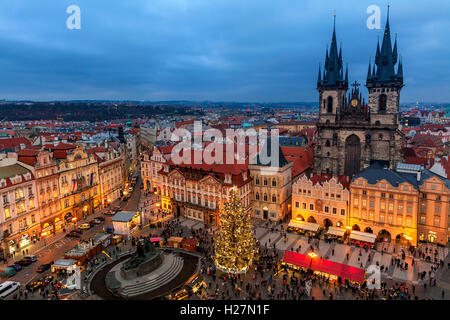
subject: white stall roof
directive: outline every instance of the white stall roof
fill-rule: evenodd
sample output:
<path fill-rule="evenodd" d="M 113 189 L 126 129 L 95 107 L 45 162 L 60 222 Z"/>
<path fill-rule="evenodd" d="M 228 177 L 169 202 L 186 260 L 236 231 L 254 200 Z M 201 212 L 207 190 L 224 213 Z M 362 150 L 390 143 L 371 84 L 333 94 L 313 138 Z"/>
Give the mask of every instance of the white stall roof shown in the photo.
<path fill-rule="evenodd" d="M 69 267 L 75 265 L 77 261 L 73 259 L 61 259 L 54 262 L 53 266 L 62 267 Z"/>
<path fill-rule="evenodd" d="M 292 227 L 301 229 L 314 232 L 317 232 L 320 226 L 319 224 L 295 220 L 291 220 L 288 226 L 288 227 Z"/>
<path fill-rule="evenodd" d="M 352 239 L 370 243 L 374 243 L 376 239 L 376 235 L 369 233 L 362 232 L 358 231 L 352 230 L 350 235 L 350 239 Z"/>
<path fill-rule="evenodd" d="M 341 237 L 343 237 L 345 233 L 345 229 L 330 226 L 328 229 L 327 234 L 333 235 Z"/>

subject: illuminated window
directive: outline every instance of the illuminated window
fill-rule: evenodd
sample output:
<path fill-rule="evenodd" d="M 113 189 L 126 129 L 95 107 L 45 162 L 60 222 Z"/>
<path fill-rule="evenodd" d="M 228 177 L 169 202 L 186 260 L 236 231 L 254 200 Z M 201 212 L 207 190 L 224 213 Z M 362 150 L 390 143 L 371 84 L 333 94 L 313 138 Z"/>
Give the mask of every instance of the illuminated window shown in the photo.
<path fill-rule="evenodd" d="M 406 220 L 406 225 L 409 227 L 411 227 L 412 223 L 412 221 L 411 217 L 407 217 Z"/>
<path fill-rule="evenodd" d="M 439 227 L 440 225 L 440 218 L 439 216 L 435 216 L 433 222 L 435 227 Z"/>
<path fill-rule="evenodd" d="M 393 216 L 392 215 L 388 215 L 388 219 L 387 219 L 389 224 L 392 224 L 393 222 Z"/>
<path fill-rule="evenodd" d="M 10 212 L 9 208 L 5 208 L 4 210 L 5 214 L 5 219 L 9 219 L 10 217 Z"/>
<path fill-rule="evenodd" d="M 426 216 L 422 215 L 420 217 L 420 223 L 422 224 L 426 224 Z"/>

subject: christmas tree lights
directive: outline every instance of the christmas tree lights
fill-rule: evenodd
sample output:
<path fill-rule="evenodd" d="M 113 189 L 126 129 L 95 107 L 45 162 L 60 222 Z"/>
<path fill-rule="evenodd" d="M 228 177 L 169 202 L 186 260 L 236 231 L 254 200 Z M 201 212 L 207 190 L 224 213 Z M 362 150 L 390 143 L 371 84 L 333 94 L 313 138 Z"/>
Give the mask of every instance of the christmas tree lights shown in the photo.
<path fill-rule="evenodd" d="M 215 253 L 213 258 L 218 269 L 227 273 L 237 274 L 246 272 L 256 256 L 257 252 L 256 242 L 250 221 L 250 215 L 243 206 L 237 193 L 237 188 L 233 188 L 230 193 L 230 200 L 225 204 L 220 216 L 220 229 L 216 235 L 214 245 Z"/>

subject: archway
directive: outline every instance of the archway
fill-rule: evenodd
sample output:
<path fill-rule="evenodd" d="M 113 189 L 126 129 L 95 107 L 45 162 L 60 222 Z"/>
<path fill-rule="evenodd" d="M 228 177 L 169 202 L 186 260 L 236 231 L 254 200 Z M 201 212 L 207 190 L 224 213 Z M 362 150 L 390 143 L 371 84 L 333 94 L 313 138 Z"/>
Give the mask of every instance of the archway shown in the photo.
<path fill-rule="evenodd" d="M 312 216 L 310 216 L 307 221 L 308 222 L 312 223 L 316 223 L 316 221 L 314 217 Z"/>
<path fill-rule="evenodd" d="M 345 146 L 345 165 L 344 169 L 345 175 L 351 177 L 356 174 L 360 171 L 361 146 L 360 140 L 357 135 L 352 134 L 346 139 Z"/>
<path fill-rule="evenodd" d="M 305 221 L 304 217 L 300 214 L 297 214 L 296 216 L 296 220 L 301 221 Z"/>
<path fill-rule="evenodd" d="M 352 226 L 352 230 L 356 231 L 360 231 L 360 227 L 356 224 Z"/>
<path fill-rule="evenodd" d="M 370 227 L 366 227 L 364 230 L 364 232 L 369 233 L 373 233 L 373 231 Z"/>
<path fill-rule="evenodd" d="M 333 226 L 332 221 L 330 219 L 326 218 L 327 219 L 324 219 L 323 223 L 325 227 L 326 228 L 327 228 L 331 226 Z"/>
<path fill-rule="evenodd" d="M 390 232 L 384 229 L 383 229 L 378 233 L 377 238 L 377 240 L 383 242 L 390 242 L 391 240 L 391 236 Z"/>

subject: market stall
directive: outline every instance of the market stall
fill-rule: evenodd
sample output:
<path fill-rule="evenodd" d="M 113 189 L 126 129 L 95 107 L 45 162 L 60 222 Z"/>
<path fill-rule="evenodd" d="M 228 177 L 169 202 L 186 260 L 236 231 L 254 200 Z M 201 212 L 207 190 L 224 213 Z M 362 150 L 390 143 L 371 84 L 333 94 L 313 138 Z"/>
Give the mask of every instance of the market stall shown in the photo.
<path fill-rule="evenodd" d="M 65 253 L 65 259 L 73 259 L 77 261 L 79 265 L 84 265 L 87 260 L 91 259 L 100 253 L 105 248 L 111 244 L 111 235 L 104 233 L 97 233 L 87 241 L 83 241 L 78 244 L 72 249 Z"/>
<path fill-rule="evenodd" d="M 336 241 L 342 242 L 344 241 L 345 235 L 346 230 L 341 228 L 329 226 L 327 231 L 325 235 L 327 239 L 334 240 L 338 240 Z"/>
<path fill-rule="evenodd" d="M 316 235 L 319 230 L 320 226 L 319 224 L 308 222 L 296 220 L 292 219 L 289 223 L 287 229 L 288 232 L 292 232 L 300 234 L 304 234 L 308 236 L 311 236 Z"/>
<path fill-rule="evenodd" d="M 182 247 L 183 249 L 195 252 L 197 247 L 197 240 L 196 240 L 192 238 L 187 238 L 182 241 Z"/>
<path fill-rule="evenodd" d="M 62 271 L 68 274 L 72 273 L 75 269 L 77 266 L 77 260 L 73 259 L 62 259 L 55 261 L 51 266 L 51 270 L 53 273 L 56 272 L 60 272 Z"/>
<path fill-rule="evenodd" d="M 350 243 L 353 245 L 360 247 L 373 248 L 375 244 L 375 241 L 377 236 L 373 234 L 359 231 L 352 230 L 350 236 L 349 235 Z"/>
<path fill-rule="evenodd" d="M 141 223 L 141 216 L 139 212 L 122 211 L 115 214 L 112 219 L 113 227 L 115 235 L 116 234 L 124 235 L 130 238 L 132 233 L 136 231 Z"/>
<path fill-rule="evenodd" d="M 296 269 L 300 269 L 311 270 L 315 273 L 338 283 L 341 283 L 345 281 L 361 284 L 364 282 L 365 270 L 363 269 L 354 267 L 329 260 L 319 258 L 313 255 L 312 256 L 298 253 L 286 250 L 282 261 L 282 265 Z"/>
<path fill-rule="evenodd" d="M 168 245 L 175 248 L 181 248 L 182 240 L 183 242 L 183 237 L 170 237 L 168 240 Z"/>

